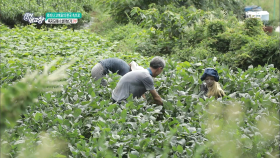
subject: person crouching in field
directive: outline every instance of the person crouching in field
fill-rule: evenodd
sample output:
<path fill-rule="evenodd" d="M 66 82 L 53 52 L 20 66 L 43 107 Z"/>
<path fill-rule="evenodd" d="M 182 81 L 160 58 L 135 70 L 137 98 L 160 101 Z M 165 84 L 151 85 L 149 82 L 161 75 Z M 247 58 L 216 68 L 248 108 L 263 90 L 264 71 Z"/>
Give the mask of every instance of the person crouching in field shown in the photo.
<path fill-rule="evenodd" d="M 216 70 L 212 68 L 206 68 L 203 75 L 202 75 L 201 79 L 202 81 L 206 80 L 205 81 L 201 86 L 200 89 L 203 94 L 210 98 L 210 97 L 214 96 L 217 100 L 217 98 L 225 96 L 225 94 L 220 85 L 218 81 L 219 81 L 219 76 Z"/>
<path fill-rule="evenodd" d="M 117 85 L 113 91 L 112 95 L 112 99 L 114 103 L 117 102 L 117 103 L 126 102 L 126 100 L 132 93 L 134 99 L 135 98 L 139 98 L 142 96 L 144 99 L 145 97 L 144 93 L 149 90 L 153 97 L 156 104 L 162 105 L 163 103 L 161 98 L 156 91 L 154 85 L 153 78 L 151 77 L 156 77 L 162 72 L 164 67 L 165 67 L 165 61 L 160 57 L 155 57 L 151 60 L 150 65 L 151 66 L 147 69 L 129 72 L 122 77 L 117 84 Z"/>
<path fill-rule="evenodd" d="M 108 58 L 110 59 L 106 59 L 99 61 L 99 63 L 94 66 L 91 71 L 92 78 L 96 81 L 101 78 L 103 77 L 111 71 L 112 73 L 116 73 L 119 75 L 123 76 L 130 71 L 131 71 L 131 66 L 136 67 L 135 69 L 140 69 L 141 67 L 137 65 L 134 61 L 129 64 L 128 64 L 124 61 L 122 59 L 114 58 Z M 103 80 L 102 79 L 101 84 L 105 86 L 107 84 L 105 80 Z"/>

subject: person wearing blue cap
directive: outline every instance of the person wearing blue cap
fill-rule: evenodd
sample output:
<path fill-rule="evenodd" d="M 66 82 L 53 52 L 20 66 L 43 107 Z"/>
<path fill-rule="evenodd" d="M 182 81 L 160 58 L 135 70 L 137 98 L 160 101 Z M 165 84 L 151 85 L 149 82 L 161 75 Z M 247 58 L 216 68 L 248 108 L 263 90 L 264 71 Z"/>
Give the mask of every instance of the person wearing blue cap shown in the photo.
<path fill-rule="evenodd" d="M 217 100 L 217 98 L 225 96 L 225 94 L 220 85 L 218 82 L 219 80 L 219 76 L 216 70 L 212 68 L 206 68 L 201 78 L 202 81 L 206 81 L 201 85 L 200 90 L 201 90 L 200 94 L 201 93 L 210 98 L 210 97 L 214 96 Z"/>

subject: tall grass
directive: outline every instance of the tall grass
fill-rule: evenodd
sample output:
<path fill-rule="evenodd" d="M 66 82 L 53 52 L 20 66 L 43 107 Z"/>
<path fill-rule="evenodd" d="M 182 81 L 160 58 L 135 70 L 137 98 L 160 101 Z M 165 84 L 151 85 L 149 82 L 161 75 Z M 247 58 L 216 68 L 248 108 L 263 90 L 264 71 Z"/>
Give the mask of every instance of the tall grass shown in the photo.
<path fill-rule="evenodd" d="M 92 4 L 93 10 L 92 16 L 94 17 L 93 23 L 90 28 L 91 31 L 97 33 L 97 34 L 102 36 L 112 42 L 116 42 L 117 41 L 115 49 L 115 51 L 120 52 L 135 52 L 135 48 L 137 47 L 137 43 L 142 41 L 144 37 L 140 39 L 138 34 L 142 32 L 143 32 L 143 30 L 140 26 L 132 24 L 133 23 L 124 24 L 120 24 L 112 18 L 111 10 L 115 9 L 110 7 L 112 6 L 107 2 L 103 0 L 104 1 L 96 0 L 92 0 Z M 141 34 L 140 37 L 142 37 Z"/>
<path fill-rule="evenodd" d="M 92 5 L 93 11 L 91 15 L 93 17 L 94 17 L 93 23 L 90 28 L 92 32 L 103 35 L 106 34 L 107 30 L 109 30 L 119 25 L 117 25 L 117 24 L 112 18 L 110 13 L 111 11 L 110 5 L 105 1 L 103 0 L 92 0 Z"/>

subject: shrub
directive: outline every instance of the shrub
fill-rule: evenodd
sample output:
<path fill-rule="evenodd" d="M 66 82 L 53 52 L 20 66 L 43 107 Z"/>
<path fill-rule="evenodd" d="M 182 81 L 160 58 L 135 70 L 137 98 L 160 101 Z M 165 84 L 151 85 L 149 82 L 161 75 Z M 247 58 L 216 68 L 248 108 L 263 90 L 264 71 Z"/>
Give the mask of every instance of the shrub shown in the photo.
<path fill-rule="evenodd" d="M 229 46 L 230 40 L 226 39 L 225 39 L 220 36 L 218 36 L 226 31 L 225 22 L 225 21 L 217 19 L 216 19 L 212 21 L 207 21 L 207 33 L 208 37 L 212 39 L 212 43 L 209 46 L 214 49 L 220 52 L 224 52 L 224 53 L 228 51 L 229 50 Z"/>
<path fill-rule="evenodd" d="M 255 36 L 263 33 L 263 25 L 260 19 L 258 18 L 247 18 L 245 21 L 245 33 L 250 36 Z"/>
<path fill-rule="evenodd" d="M 212 21 L 210 21 L 208 22 L 207 29 L 207 34 L 209 37 L 213 37 L 217 36 L 217 35 L 225 32 L 226 31 L 225 22 L 226 21 L 216 19 Z"/>
<path fill-rule="evenodd" d="M 253 38 L 244 34 L 243 35 L 243 31 L 235 30 L 237 31 L 228 31 L 218 36 L 222 39 L 229 41 L 228 51 L 235 51 L 241 49 L 242 47 L 243 46 L 250 42 L 250 41 L 254 39 Z"/>
<path fill-rule="evenodd" d="M 142 10 L 139 8 L 134 8 L 131 14 L 136 14 L 142 17 L 142 21 L 140 24 L 144 27 L 148 27 L 147 32 L 149 35 L 149 39 L 146 39 L 145 42 L 141 42 L 136 50 L 142 52 L 148 51 L 150 55 L 151 54 L 171 54 L 173 47 L 182 41 L 187 39 L 191 41 L 191 43 L 198 42 L 204 38 L 204 34 L 199 31 L 204 32 L 204 29 L 200 25 L 195 25 L 193 29 L 197 29 L 197 32 L 192 31 L 192 26 L 195 22 L 200 21 L 209 16 L 210 12 L 205 12 L 201 10 L 198 10 L 193 7 L 185 8 L 186 7 L 176 8 L 170 5 L 165 7 L 166 10 L 162 13 L 156 8 L 152 8 L 148 10 Z M 191 33 L 188 32 L 190 29 Z M 172 11 L 168 10 L 171 9 Z"/>
<path fill-rule="evenodd" d="M 227 63 L 232 66 L 237 67 L 244 69 L 246 69 L 251 65 L 255 66 L 269 64 L 274 64 L 276 68 L 280 69 L 279 64 L 280 66 L 279 57 L 280 59 L 279 43 L 279 39 L 275 38 L 275 36 L 256 36 L 255 38 L 245 37 L 247 36 L 242 36 L 244 40 L 245 39 L 250 41 L 239 49 L 227 53 L 223 56 L 222 57 L 222 61 Z M 242 38 L 239 39 L 242 40 Z"/>
<path fill-rule="evenodd" d="M 243 9 L 243 4 L 237 0 L 229 1 L 218 1 L 196 0 L 178 0 L 180 1 L 174 0 L 137 0 L 139 1 L 131 0 L 107 0 L 107 3 L 109 3 L 113 9 L 112 12 L 114 19 L 119 22 L 124 23 L 128 23 L 130 18 L 131 19 L 135 21 L 133 22 L 139 23 L 139 20 L 141 20 L 133 15 L 129 15 L 129 14 L 133 8 L 134 7 L 138 7 L 143 10 L 144 10 L 148 9 L 150 4 L 154 3 L 156 5 L 163 7 L 171 4 L 172 5 L 177 8 L 179 8 L 183 6 L 187 8 L 191 6 L 192 6 L 198 9 L 207 10 L 213 10 L 217 8 L 220 8 L 226 12 L 234 12 L 240 18 L 241 18 Z"/>
<path fill-rule="evenodd" d="M 238 53 L 241 54 L 247 52 L 248 56 L 244 57 L 245 56 L 237 56 L 237 58 L 242 58 L 237 60 L 243 61 L 238 65 L 238 66 L 243 68 L 252 64 L 254 66 L 267 64 L 265 63 L 272 63 L 278 68 L 280 68 L 280 62 L 279 39 L 275 38 L 276 37 L 264 36 L 258 36 L 255 40 L 251 41 L 239 50 Z"/>
<path fill-rule="evenodd" d="M 131 0 L 109 0 L 106 2 L 110 3 L 112 10 L 112 17 L 113 17 L 115 21 L 122 23 L 127 23 L 129 22 L 129 18 L 133 18 L 133 16 L 129 16 L 129 14 L 131 11 L 133 7 L 139 7 L 142 9 L 148 9 L 149 4 L 157 2 L 158 1 L 152 0 L 137 0 L 139 1 Z M 162 1 L 164 0 L 159 0 Z"/>
<path fill-rule="evenodd" d="M 172 56 L 173 58 L 178 59 L 181 61 L 190 61 L 193 59 L 191 58 L 201 59 L 205 59 L 213 56 L 210 50 L 206 50 L 208 49 L 203 47 L 198 47 L 186 46 L 188 47 L 183 47 L 179 49 L 176 47 L 175 46 L 173 50 L 174 52 Z"/>

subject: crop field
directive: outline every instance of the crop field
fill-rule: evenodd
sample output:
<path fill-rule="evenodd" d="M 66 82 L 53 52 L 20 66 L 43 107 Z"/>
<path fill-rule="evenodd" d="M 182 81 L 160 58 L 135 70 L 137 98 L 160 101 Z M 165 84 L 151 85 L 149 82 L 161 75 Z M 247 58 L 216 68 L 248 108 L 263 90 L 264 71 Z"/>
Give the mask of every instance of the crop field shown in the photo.
<path fill-rule="evenodd" d="M 24 158 L 50 157 L 61 158 L 65 157 L 76 158 L 155 158 L 201 158 L 211 157 L 218 158 L 234 158 L 238 157 L 255 158 L 279 157 L 280 137 L 279 111 L 280 107 L 280 71 L 273 63 L 255 66 L 251 65 L 245 68 L 232 67 L 226 63 L 221 63 L 222 53 L 217 51 L 203 59 L 198 56 L 191 56 L 186 60 L 181 60 L 174 54 L 160 54 L 166 62 L 166 66 L 161 74 L 153 80 L 156 90 L 163 100 L 163 106 L 153 104 L 152 94 L 146 93 L 146 98 L 134 99 L 130 96 L 127 103 L 118 104 L 111 101 L 112 91 L 116 86 L 121 76 L 111 72 L 103 78 L 108 82 L 108 86 L 101 86 L 101 80 L 93 81 L 91 77 L 91 70 L 93 66 L 103 59 L 114 57 L 122 59 L 128 63 L 135 61 L 144 68 L 148 68 L 151 60 L 155 55 L 138 51 L 126 45 L 140 45 L 145 46 L 144 38 L 154 40 L 158 37 L 167 36 L 157 41 L 186 42 L 186 38 L 180 40 L 180 36 L 176 37 L 168 28 L 153 30 L 152 22 L 147 20 L 145 25 L 152 25 L 147 27 L 139 27 L 135 24 L 119 25 L 112 29 L 107 30 L 107 36 L 83 29 L 73 31 L 66 27 L 58 27 L 37 29 L 34 25 L 18 26 L 10 28 L 2 23 L 0 24 L 1 86 L 1 113 L 0 117 L 1 139 L 1 158 L 19 157 Z M 223 98 L 206 98 L 200 95 L 201 77 L 206 67 L 215 67 L 219 74 L 222 87 L 226 94 Z M 274 48 L 278 35 L 268 35 L 261 32 L 258 36 L 240 35 L 244 39 L 249 41 L 245 49 L 239 50 L 246 52 L 252 43 L 267 39 L 274 39 L 273 43 L 255 49 L 270 52 L 275 53 L 273 61 L 277 61 L 278 53 Z M 198 54 L 210 50 L 206 45 L 198 45 L 194 52 Z M 220 26 L 221 21 L 215 21 L 215 25 L 211 25 L 214 31 Z M 165 27 L 176 27 L 180 30 L 178 22 L 173 24 L 168 23 Z M 215 36 L 220 43 L 227 34 L 221 36 Z M 204 27 L 207 32 L 206 25 L 197 23 L 196 27 Z M 163 45 L 153 44 L 154 51 Z M 229 28 L 229 23 L 225 22 L 229 34 L 233 29 Z M 234 32 L 234 42 L 240 32 Z M 236 26 L 244 25 L 236 20 Z M 190 17 L 195 19 L 198 11 Z M 237 48 L 238 43 L 230 47 Z M 186 43 L 186 47 L 190 47 L 190 43 Z M 173 16 L 171 11 L 169 18 Z"/>
<path fill-rule="evenodd" d="M 277 113 L 279 106 L 280 87 L 276 69 L 271 65 L 263 67 L 250 68 L 246 71 L 233 72 L 226 66 L 221 66 L 212 59 L 199 62 L 185 62 L 179 63 L 169 60 L 163 74 L 155 80 L 155 84 L 159 93 L 166 101 L 163 106 L 156 106 L 144 100 L 130 100 L 127 104 L 121 105 L 113 104 L 110 100 L 111 92 L 120 77 L 112 73 L 105 78 L 109 81 L 108 87 L 101 87 L 100 82 L 94 83 L 90 77 L 90 69 L 101 59 L 115 56 L 129 61 L 135 59 L 143 66 L 147 66 L 149 59 L 136 54 L 124 54 L 114 52 L 114 44 L 86 31 L 73 32 L 69 30 L 59 29 L 46 31 L 38 30 L 31 26 L 9 30 L 1 24 L 1 54 L 2 60 L 1 65 L 2 89 L 11 86 L 16 81 L 23 77 L 27 70 L 43 70 L 43 64 L 53 61 L 57 56 L 61 56 L 56 65 L 50 68 L 51 73 L 75 57 L 77 61 L 67 69 L 67 83 L 61 92 L 47 92 L 40 95 L 37 102 L 27 107 L 24 117 L 17 121 L 14 128 L 5 131 L 2 137 L 2 150 L 7 151 L 12 156 L 17 155 L 19 146 L 24 146 L 25 150 L 32 152 L 32 148 L 38 145 L 40 133 L 45 131 L 53 138 L 63 141 L 67 141 L 67 145 L 64 150 L 56 151 L 59 155 L 70 155 L 74 157 L 99 157 L 103 154 L 122 155 L 126 154 L 144 157 L 150 154 L 157 155 L 172 153 L 178 156 L 194 156 L 200 151 L 202 155 L 209 156 L 213 154 L 210 149 L 205 150 L 206 146 L 226 152 L 225 146 L 221 145 L 225 139 L 231 142 L 230 146 L 240 146 L 236 150 L 236 155 L 250 155 L 254 157 L 274 153 L 279 144 L 278 134 L 279 127 Z M 219 73 L 223 76 L 221 82 L 229 97 L 216 101 L 212 99 L 204 100 L 198 97 L 198 91 L 202 69 L 210 66 L 216 66 Z M 223 119 L 222 115 L 229 115 Z M 160 112 L 165 108 L 165 113 Z"/>

